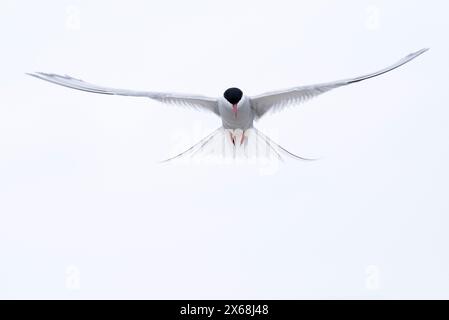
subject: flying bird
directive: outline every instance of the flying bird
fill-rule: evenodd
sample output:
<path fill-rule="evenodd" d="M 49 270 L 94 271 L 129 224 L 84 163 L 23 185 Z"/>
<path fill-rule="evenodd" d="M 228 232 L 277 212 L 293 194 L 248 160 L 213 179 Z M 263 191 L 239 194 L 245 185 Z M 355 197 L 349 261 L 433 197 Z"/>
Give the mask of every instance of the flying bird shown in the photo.
<path fill-rule="evenodd" d="M 209 97 L 197 95 L 147 91 L 138 91 L 110 88 L 91 84 L 69 76 L 38 72 L 34 73 L 28 73 L 28 75 L 56 84 L 78 90 L 101 94 L 140 97 L 146 97 L 167 104 L 183 105 L 210 112 L 221 118 L 222 126 L 190 148 L 167 161 L 172 160 L 187 154 L 192 154 L 202 149 L 215 138 L 222 137 L 226 139 L 234 150 L 247 144 L 250 131 L 255 137 L 256 141 L 261 142 L 281 159 L 281 154 L 287 155 L 300 160 L 314 160 L 298 156 L 288 151 L 262 133 L 254 127 L 254 121 L 258 120 L 270 112 L 283 109 L 288 106 L 297 105 L 333 89 L 359 82 L 385 74 L 411 61 L 428 50 L 427 48 L 410 54 L 392 65 L 376 72 L 353 78 L 320 84 L 301 86 L 265 93 L 255 96 L 247 96 L 240 88 L 228 88 L 221 97 Z"/>

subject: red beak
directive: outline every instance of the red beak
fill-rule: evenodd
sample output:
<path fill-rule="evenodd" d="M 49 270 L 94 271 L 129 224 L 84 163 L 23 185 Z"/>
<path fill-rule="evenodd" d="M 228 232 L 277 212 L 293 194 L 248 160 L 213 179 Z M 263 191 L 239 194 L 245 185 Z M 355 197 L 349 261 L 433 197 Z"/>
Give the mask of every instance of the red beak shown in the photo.
<path fill-rule="evenodd" d="M 237 104 L 233 104 L 232 107 L 233 112 L 236 118 L 237 118 Z"/>

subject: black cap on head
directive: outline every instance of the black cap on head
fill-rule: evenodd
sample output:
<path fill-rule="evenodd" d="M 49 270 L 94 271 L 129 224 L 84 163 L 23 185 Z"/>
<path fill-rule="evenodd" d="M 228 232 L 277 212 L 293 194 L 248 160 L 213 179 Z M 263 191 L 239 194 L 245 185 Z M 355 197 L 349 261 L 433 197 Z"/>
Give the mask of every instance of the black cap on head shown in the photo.
<path fill-rule="evenodd" d="M 224 92 L 224 96 L 227 101 L 234 105 L 235 104 L 237 104 L 241 99 L 243 95 L 243 93 L 240 89 L 236 88 L 229 88 Z"/>

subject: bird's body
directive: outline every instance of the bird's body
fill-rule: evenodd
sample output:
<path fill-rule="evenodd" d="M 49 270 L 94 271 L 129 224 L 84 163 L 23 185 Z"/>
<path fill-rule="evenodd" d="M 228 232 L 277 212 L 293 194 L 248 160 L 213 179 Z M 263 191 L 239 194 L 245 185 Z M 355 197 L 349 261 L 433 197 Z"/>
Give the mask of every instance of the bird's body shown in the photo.
<path fill-rule="evenodd" d="M 225 129 L 229 129 L 233 130 L 237 129 L 246 130 L 253 127 L 253 123 L 255 118 L 255 114 L 253 109 L 251 107 L 251 101 L 249 97 L 244 94 L 241 99 L 237 105 L 237 110 L 235 113 L 229 106 L 229 102 L 224 98 L 218 98 L 218 109 L 220 116 L 222 120 L 222 124 Z"/>
<path fill-rule="evenodd" d="M 405 57 L 394 64 L 377 72 L 358 77 L 337 81 L 313 85 L 294 87 L 289 89 L 270 92 L 251 97 L 243 94 L 242 90 L 235 88 L 230 88 L 225 91 L 222 97 L 215 98 L 196 95 L 192 95 L 129 90 L 108 88 L 87 83 L 81 80 L 70 77 L 44 73 L 33 73 L 28 75 L 60 85 L 75 89 L 94 93 L 141 97 L 146 97 L 163 103 L 185 105 L 212 112 L 221 118 L 223 126 L 191 148 L 175 157 L 174 158 L 202 148 L 209 143 L 215 137 L 225 130 L 229 132 L 229 140 L 234 147 L 245 145 L 246 131 L 252 130 L 256 136 L 255 141 L 261 141 L 266 147 L 280 157 L 281 153 L 303 160 L 308 160 L 294 155 L 283 148 L 264 135 L 254 127 L 253 123 L 271 111 L 281 109 L 291 105 L 298 104 L 333 89 L 379 76 L 397 68 L 407 63 L 427 51 L 429 49 L 423 49 Z M 241 138 L 237 139 L 235 132 L 237 130 L 243 131 Z"/>

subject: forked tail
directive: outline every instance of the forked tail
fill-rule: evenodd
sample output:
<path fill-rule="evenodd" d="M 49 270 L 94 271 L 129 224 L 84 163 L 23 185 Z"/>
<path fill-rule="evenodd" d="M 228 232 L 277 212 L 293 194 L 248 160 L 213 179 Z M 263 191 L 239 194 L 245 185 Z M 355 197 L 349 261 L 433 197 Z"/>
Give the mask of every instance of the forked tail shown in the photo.
<path fill-rule="evenodd" d="M 173 160 L 178 159 L 184 156 L 189 156 L 187 155 L 193 156 L 203 149 L 212 139 L 218 135 L 223 128 L 221 127 L 220 127 L 210 134 L 201 140 L 191 147 L 175 156 L 162 161 L 162 163 L 164 163 L 169 162 Z"/>
<path fill-rule="evenodd" d="M 210 134 L 186 150 L 166 160 L 162 161 L 164 163 L 186 157 L 192 158 L 201 155 L 210 155 L 224 159 L 230 157 L 235 159 L 240 158 L 253 159 L 262 158 L 277 159 L 283 161 L 284 156 L 298 160 L 309 161 L 317 160 L 299 156 L 287 150 L 257 129 L 252 128 L 245 131 L 239 130 L 230 130 L 220 127 Z"/>

